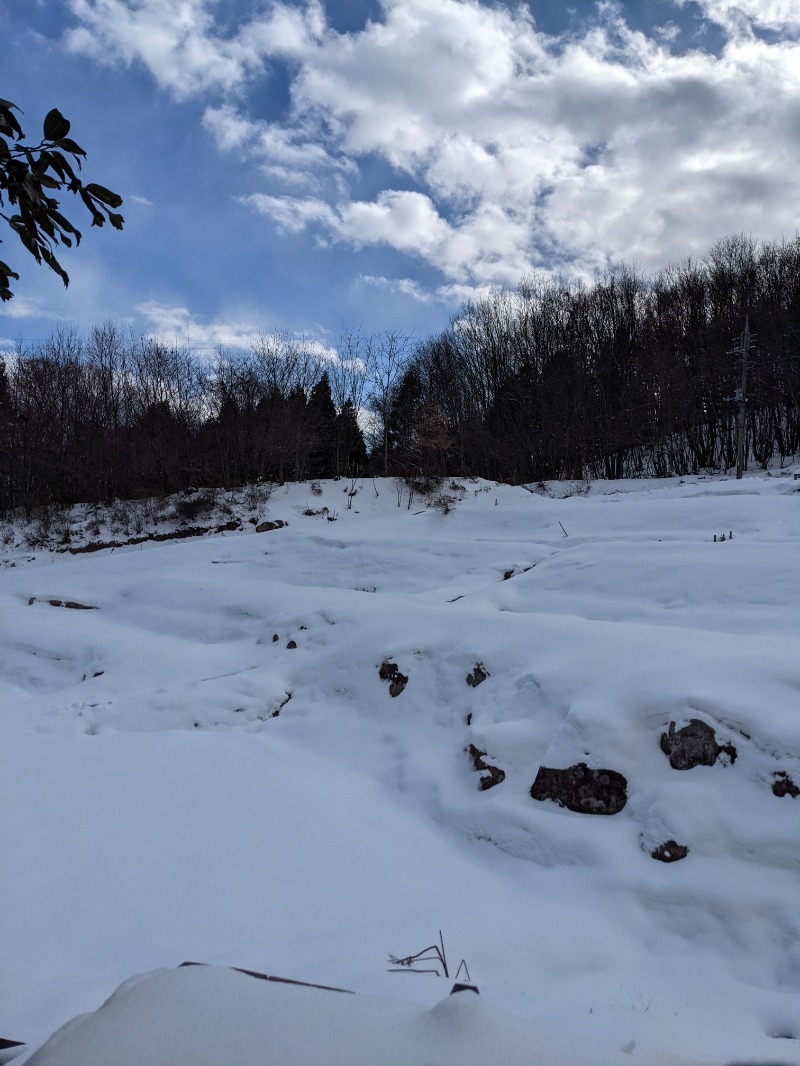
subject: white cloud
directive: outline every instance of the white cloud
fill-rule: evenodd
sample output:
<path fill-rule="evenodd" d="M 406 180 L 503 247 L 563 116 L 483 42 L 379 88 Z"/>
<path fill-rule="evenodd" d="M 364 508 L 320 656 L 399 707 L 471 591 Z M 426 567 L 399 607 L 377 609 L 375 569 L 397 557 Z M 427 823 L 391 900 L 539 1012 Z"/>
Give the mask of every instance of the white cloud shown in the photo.
<path fill-rule="evenodd" d="M 692 0 L 698 4 L 707 18 L 719 24 L 729 31 L 742 31 L 754 26 L 781 32 L 800 32 L 800 8 L 795 0 Z M 688 0 L 680 0 L 684 5 Z"/>
<path fill-rule="evenodd" d="M 62 311 L 44 307 L 42 300 L 16 295 L 12 300 L 0 303 L 0 315 L 13 319 L 23 319 L 30 318 L 55 321 L 68 321 L 70 316 Z"/>
<path fill-rule="evenodd" d="M 223 319 L 208 319 L 204 316 L 197 316 L 184 307 L 163 304 L 153 300 L 137 306 L 136 310 L 147 323 L 146 333 L 168 342 L 186 346 L 192 349 L 213 349 L 219 347 L 247 347 L 257 340 L 260 331 L 255 327 L 236 321 L 227 321 Z"/>
<path fill-rule="evenodd" d="M 171 90 L 178 99 L 213 89 L 238 91 L 250 77 L 261 71 L 267 57 L 291 58 L 305 53 L 310 42 L 323 28 L 322 12 L 314 1 L 304 9 L 278 4 L 267 14 L 242 23 L 234 33 L 226 35 L 216 24 L 211 10 L 215 5 L 213 0 L 69 0 L 70 7 L 79 24 L 67 34 L 67 44 L 70 49 L 106 63 L 119 60 L 128 65 L 136 61 L 143 63 L 162 87 Z"/>
<path fill-rule="evenodd" d="M 137 306 L 136 310 L 147 323 L 146 334 L 170 344 L 185 346 L 191 350 L 210 353 L 220 348 L 248 349 L 259 344 L 266 337 L 279 335 L 272 329 L 266 328 L 244 317 L 224 318 L 211 318 L 193 312 L 183 306 L 163 304 L 157 301 L 148 301 Z M 304 349 L 324 361 L 337 360 L 336 352 L 325 340 L 324 335 L 312 336 L 305 334 L 294 337 L 298 342 L 302 342 Z"/>
<path fill-rule="evenodd" d="M 648 269 L 707 248 L 719 235 L 744 230 L 765 238 L 795 232 L 800 185 L 800 43 L 790 35 L 800 26 L 796 0 L 700 0 L 700 5 L 729 35 L 719 53 L 675 50 L 671 23 L 645 34 L 626 25 L 623 7 L 604 4 L 591 24 L 560 39 L 541 34 L 526 9 L 482 5 L 473 0 L 384 0 L 379 17 L 350 34 L 328 29 L 318 4 L 300 8 L 277 0 L 266 12 L 223 32 L 213 13 L 233 15 L 237 5 L 192 0 L 71 0 L 81 26 L 70 38 L 72 47 L 147 64 L 159 82 L 178 94 L 237 93 L 208 103 L 204 120 L 220 148 L 256 162 L 264 189 L 241 199 L 288 234 L 312 230 L 320 239 L 358 247 L 387 246 L 440 270 L 443 291 L 469 291 L 496 284 L 513 284 L 523 272 L 544 267 L 584 276 L 620 257 Z M 290 60 L 291 102 L 282 120 L 267 122 L 251 113 L 245 88 L 272 62 Z M 367 195 L 357 189 L 359 167 L 383 175 L 382 185 Z M 768 42 L 749 30 L 756 24 L 788 35 Z"/>
<path fill-rule="evenodd" d="M 207 107 L 202 121 L 222 151 L 237 152 L 240 156 L 257 160 L 264 173 L 293 185 L 318 185 L 320 176 L 341 172 L 354 174 L 357 168 L 351 160 L 331 155 L 324 145 L 314 140 L 314 131 L 301 124 L 291 128 L 268 122 L 253 120 L 244 115 L 240 109 L 227 102 L 219 106 Z"/>
<path fill-rule="evenodd" d="M 437 293 L 425 288 L 413 279 L 407 278 L 396 279 L 382 276 L 362 274 L 358 278 L 359 283 L 366 286 L 402 295 L 422 304 L 431 304 L 437 300 Z"/>

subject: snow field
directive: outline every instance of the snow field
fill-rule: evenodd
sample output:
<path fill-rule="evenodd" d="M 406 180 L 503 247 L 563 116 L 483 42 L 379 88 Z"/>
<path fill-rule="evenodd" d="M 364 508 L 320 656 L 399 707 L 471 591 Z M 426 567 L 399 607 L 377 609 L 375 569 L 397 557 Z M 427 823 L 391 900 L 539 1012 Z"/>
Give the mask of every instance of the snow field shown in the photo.
<path fill-rule="evenodd" d="M 506 1010 L 534 1028 L 547 1062 L 609 1063 L 692 1061 L 796 1061 L 800 1053 L 800 800 L 770 791 L 778 771 L 800 784 L 800 572 L 796 562 L 799 498 L 790 476 L 594 484 L 588 493 L 562 498 L 467 480 L 448 516 L 397 494 L 392 482 L 363 482 L 349 511 L 341 483 L 323 482 L 320 498 L 300 484 L 274 490 L 267 516 L 290 521 L 284 529 L 135 546 L 75 556 L 8 547 L 0 580 L 1 852 L 11 873 L 0 882 L 0 970 L 5 1034 L 35 1046 L 76 1013 L 93 1010 L 131 975 L 191 959 L 241 966 L 431 1008 L 450 988 L 437 977 L 385 973 L 387 955 L 415 952 L 443 930 L 452 963 L 465 955 L 487 1008 Z M 587 817 L 528 795 L 539 766 L 564 767 L 580 762 L 621 772 L 628 780 L 628 805 L 613 817 Z M 674 771 L 658 744 L 671 719 L 680 728 L 694 717 L 708 724 L 738 759 Z M 485 792 L 465 751 L 470 742 L 506 773 L 504 782 Z M 382 661 L 394 661 L 410 681 L 395 700 L 377 672 Z M 649 852 L 670 838 L 690 847 L 686 859 L 670 864 L 654 861 Z M 335 522 L 303 515 L 309 501 L 339 512 Z M 474 689 L 464 679 L 479 662 L 490 676 Z M 52 607 L 50 599 L 96 606 L 91 612 Z"/>

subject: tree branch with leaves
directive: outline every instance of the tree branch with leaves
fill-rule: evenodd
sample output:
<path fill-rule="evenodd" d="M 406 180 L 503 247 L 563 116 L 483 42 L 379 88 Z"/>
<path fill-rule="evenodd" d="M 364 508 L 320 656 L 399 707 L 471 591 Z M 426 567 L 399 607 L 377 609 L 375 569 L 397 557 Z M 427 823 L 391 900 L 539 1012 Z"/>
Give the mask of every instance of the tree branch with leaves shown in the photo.
<path fill-rule="evenodd" d="M 68 285 L 70 279 L 55 255 L 60 245 L 69 248 L 80 243 L 82 234 L 60 210 L 60 202 L 53 193 L 69 192 L 78 196 L 91 216 L 93 226 L 103 226 L 107 220 L 117 231 L 123 229 L 124 219 L 116 210 L 122 205 L 122 197 L 97 183 L 84 183 L 78 175 L 86 152 L 68 136 L 71 124 L 56 108 L 49 111 L 44 120 L 41 140 L 35 145 L 25 144 L 23 131 L 14 112 L 19 110 L 12 102 L 0 98 L 0 215 L 39 264 L 44 263 Z M 9 282 L 19 280 L 19 275 L 0 260 L 0 299 L 7 301 L 14 297 Z"/>

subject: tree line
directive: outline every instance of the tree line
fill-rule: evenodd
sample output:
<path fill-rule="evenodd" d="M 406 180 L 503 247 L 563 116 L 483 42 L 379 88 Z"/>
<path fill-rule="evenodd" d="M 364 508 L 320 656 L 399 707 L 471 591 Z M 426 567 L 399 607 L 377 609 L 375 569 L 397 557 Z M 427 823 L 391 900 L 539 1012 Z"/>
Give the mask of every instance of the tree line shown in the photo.
<path fill-rule="evenodd" d="M 393 391 L 388 427 L 392 471 L 478 475 L 510 483 L 559 478 L 663 476 L 730 469 L 736 465 L 737 392 L 742 372 L 741 356 L 735 352 L 747 316 L 756 341 L 749 357 L 746 412 L 747 454 L 760 467 L 800 452 L 800 240 L 759 243 L 740 235 L 721 239 L 701 261 L 687 260 L 648 278 L 626 266 L 611 270 L 591 285 L 570 283 L 542 275 L 525 278 L 515 291 L 502 290 L 466 304 L 443 332 L 419 345 Z"/>
<path fill-rule="evenodd" d="M 262 480 L 281 481 L 362 473 L 367 463 L 367 449 L 358 419 L 367 382 L 367 361 L 377 357 L 367 341 L 351 336 L 337 358 L 285 335 L 264 335 L 247 351 L 218 351 L 211 363 L 192 351 L 150 338 L 134 338 L 109 322 L 83 338 L 74 330 L 59 330 L 43 344 L 20 348 L 0 366 L 0 513 L 47 504 L 65 505 L 170 493 L 194 486 L 234 486 Z"/>
<path fill-rule="evenodd" d="M 760 244 L 737 235 L 718 242 L 702 260 L 678 263 L 649 278 L 623 265 L 586 286 L 538 275 L 464 305 L 442 332 L 413 345 L 409 334 L 344 335 L 333 353 L 287 335 L 263 335 L 247 350 L 219 350 L 211 361 L 187 349 L 129 335 L 109 322 L 82 338 L 75 330 L 60 330 L 42 344 L 20 347 L 0 365 L 0 511 L 170 493 L 193 486 L 224 486 L 372 473 L 407 477 L 478 476 L 515 483 L 557 478 L 663 476 L 729 469 L 736 465 L 737 391 L 742 367 L 736 346 L 747 315 L 756 341 L 749 360 L 746 420 L 748 456 L 762 466 L 800 453 L 800 239 Z"/>

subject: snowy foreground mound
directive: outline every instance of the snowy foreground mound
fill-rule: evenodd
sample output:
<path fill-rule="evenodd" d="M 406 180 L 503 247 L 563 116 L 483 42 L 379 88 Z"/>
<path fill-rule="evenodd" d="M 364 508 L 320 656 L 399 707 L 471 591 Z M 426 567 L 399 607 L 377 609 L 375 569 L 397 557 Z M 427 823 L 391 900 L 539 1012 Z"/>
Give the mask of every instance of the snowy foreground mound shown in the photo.
<path fill-rule="evenodd" d="M 276 489 L 260 514 L 239 507 L 227 532 L 72 555 L 24 547 L 12 530 L 0 560 L 0 856 L 0 1036 L 25 1041 L 31 1063 L 119 1066 L 130 1063 L 300 1064 L 540 1063 L 544 1066 L 800 1061 L 800 734 L 800 492 L 790 473 L 745 478 L 599 484 L 564 499 L 563 485 L 534 491 L 465 480 L 438 509 L 387 482 L 327 482 Z M 434 941 L 442 928 L 452 971 L 463 956 L 482 993 L 448 994 L 453 981 L 434 974 L 388 973 L 388 955 L 407 956 Z M 352 990 L 353 996 L 257 981 L 229 965 Z M 257 534 L 248 517 L 288 523 Z M 216 965 L 177 969 L 186 958 Z"/>

